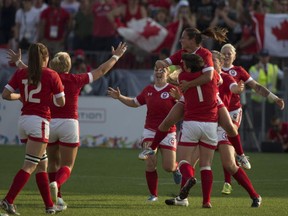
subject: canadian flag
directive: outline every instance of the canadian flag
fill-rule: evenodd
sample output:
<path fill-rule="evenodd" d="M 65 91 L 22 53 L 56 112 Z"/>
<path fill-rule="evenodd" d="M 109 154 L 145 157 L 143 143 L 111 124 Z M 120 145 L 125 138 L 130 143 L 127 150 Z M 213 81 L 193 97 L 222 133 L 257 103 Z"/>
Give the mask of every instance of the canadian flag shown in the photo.
<path fill-rule="evenodd" d="M 135 44 L 142 49 L 148 52 L 155 53 L 159 51 L 163 48 L 167 48 L 171 49 L 171 52 L 176 50 L 176 49 L 181 32 L 182 28 L 182 21 L 177 21 L 172 23 L 165 27 L 161 26 L 161 25 L 151 18 L 143 18 L 138 20 L 134 19 L 126 23 L 126 26 L 119 26 L 117 30 L 120 35 L 126 40 Z"/>
<path fill-rule="evenodd" d="M 288 14 L 262 14 L 254 13 L 252 17 L 256 27 L 256 33 L 257 41 L 260 47 L 269 50 L 269 54 L 272 56 L 279 57 L 288 57 Z"/>

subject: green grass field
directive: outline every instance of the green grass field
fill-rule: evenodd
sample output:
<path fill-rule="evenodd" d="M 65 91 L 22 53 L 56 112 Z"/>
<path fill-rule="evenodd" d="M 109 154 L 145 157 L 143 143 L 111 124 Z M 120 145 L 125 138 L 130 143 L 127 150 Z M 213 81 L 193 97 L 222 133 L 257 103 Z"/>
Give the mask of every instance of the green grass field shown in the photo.
<path fill-rule="evenodd" d="M 160 163 L 158 164 L 159 186 L 159 201 L 152 203 L 147 202 L 148 192 L 145 179 L 144 168 L 144 162 L 138 160 L 137 156 L 140 150 L 126 149 L 80 148 L 74 170 L 71 175 L 71 177 L 62 188 L 63 196 L 64 200 L 68 203 L 68 209 L 58 214 L 63 216 L 84 215 L 118 216 L 125 215 L 144 215 L 163 215 L 167 216 L 172 215 L 194 215 L 198 216 L 207 215 L 239 215 L 243 216 L 250 215 L 268 216 L 275 215 L 288 215 L 288 154 L 278 154 L 248 153 L 253 169 L 247 172 L 256 189 L 261 195 L 263 199 L 262 206 L 256 209 L 250 207 L 251 201 L 246 191 L 233 180 L 233 192 L 230 196 L 220 194 L 223 184 L 223 174 L 218 153 L 215 154 L 213 167 L 214 179 L 212 198 L 213 209 L 202 209 L 201 206 L 202 197 L 200 180 L 193 188 L 190 194 L 189 201 L 189 207 L 169 206 L 165 205 L 164 200 L 174 195 L 179 191 L 179 187 L 173 183 L 172 174 L 163 171 Z M 0 198 L 5 195 L 14 176 L 23 163 L 24 153 L 24 147 L 16 147 L 0 146 L 0 163 L 1 167 L 0 186 Z M 15 202 L 21 215 L 44 215 L 44 206 L 36 185 L 34 175 L 32 175 L 28 183 L 18 197 Z M 199 172 L 197 168 L 196 176 L 199 180 Z"/>

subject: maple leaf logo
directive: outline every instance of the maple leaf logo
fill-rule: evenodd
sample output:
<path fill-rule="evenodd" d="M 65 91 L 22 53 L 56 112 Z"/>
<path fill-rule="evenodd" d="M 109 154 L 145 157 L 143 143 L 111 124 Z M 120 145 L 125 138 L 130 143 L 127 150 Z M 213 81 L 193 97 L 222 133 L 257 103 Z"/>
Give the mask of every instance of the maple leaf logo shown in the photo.
<path fill-rule="evenodd" d="M 272 33 L 276 36 L 277 40 L 288 40 L 288 20 L 283 20 L 285 21 L 281 22 L 280 28 L 278 27 L 276 27 L 272 28 Z"/>
<path fill-rule="evenodd" d="M 158 35 L 161 29 L 157 26 L 155 25 L 151 25 L 151 21 L 149 20 L 147 21 L 142 33 L 139 35 L 142 35 L 144 38 L 149 39 L 147 38 L 152 37 Z"/>

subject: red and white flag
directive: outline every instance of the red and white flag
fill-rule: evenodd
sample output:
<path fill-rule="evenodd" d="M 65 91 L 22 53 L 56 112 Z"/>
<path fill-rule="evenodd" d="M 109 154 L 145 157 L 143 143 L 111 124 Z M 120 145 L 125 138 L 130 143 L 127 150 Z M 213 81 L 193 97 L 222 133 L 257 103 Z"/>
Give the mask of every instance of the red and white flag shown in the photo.
<path fill-rule="evenodd" d="M 126 24 L 126 26 L 120 26 L 117 30 L 120 35 L 126 40 L 135 44 L 142 49 L 148 52 L 153 52 L 151 53 L 157 52 L 164 48 L 175 49 L 174 47 L 176 47 L 181 33 L 182 27 L 182 22 L 177 21 L 172 23 L 165 28 L 158 23 L 154 20 L 150 18 L 143 18 L 138 20 L 133 19 Z"/>
<path fill-rule="evenodd" d="M 255 23 L 256 29 L 256 33 L 257 41 L 260 47 L 269 50 L 269 54 L 272 56 L 281 57 L 288 57 L 288 14 L 258 14 L 256 13 L 252 16 Z"/>

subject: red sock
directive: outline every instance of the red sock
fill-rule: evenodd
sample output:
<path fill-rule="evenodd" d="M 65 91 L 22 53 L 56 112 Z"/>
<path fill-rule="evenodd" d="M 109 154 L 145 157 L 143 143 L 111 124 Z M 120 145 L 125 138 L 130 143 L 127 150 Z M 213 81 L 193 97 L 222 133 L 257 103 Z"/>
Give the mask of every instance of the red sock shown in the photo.
<path fill-rule="evenodd" d="M 49 186 L 48 174 L 45 172 L 41 172 L 36 174 L 36 182 L 41 195 L 47 209 L 48 208 L 53 207 L 53 202 L 51 198 Z"/>
<path fill-rule="evenodd" d="M 241 186 L 245 188 L 245 189 L 249 194 L 251 198 L 254 198 L 259 196 L 255 190 L 249 178 L 245 172 L 244 172 L 242 168 L 239 167 L 238 171 L 233 175 L 233 176 Z"/>
<path fill-rule="evenodd" d="M 189 178 L 194 177 L 195 171 L 193 167 L 188 163 L 182 163 L 179 168 L 181 174 L 182 174 L 181 189 L 184 186 L 188 179 L 191 179 Z"/>
<path fill-rule="evenodd" d="M 212 170 L 201 170 L 201 174 L 202 190 L 203 200 L 203 204 L 210 203 L 210 199 L 212 190 L 213 176 Z"/>
<path fill-rule="evenodd" d="M 56 173 L 58 172 L 50 172 L 48 173 L 49 179 L 50 184 L 51 182 L 56 181 Z"/>
<path fill-rule="evenodd" d="M 151 172 L 146 171 L 146 180 L 148 187 L 149 190 L 151 195 L 156 196 L 158 196 L 158 175 L 156 170 Z"/>
<path fill-rule="evenodd" d="M 70 176 L 71 171 L 70 170 L 67 166 L 62 166 L 64 167 L 61 167 L 58 171 L 56 175 L 56 181 L 59 188 L 63 183 L 65 183 L 67 181 Z"/>
<path fill-rule="evenodd" d="M 244 153 L 241 142 L 240 136 L 239 134 L 233 137 L 231 137 L 227 136 L 229 141 L 230 141 L 234 148 L 236 153 L 238 154 L 236 155 L 240 155 L 244 154 Z"/>
<path fill-rule="evenodd" d="M 168 132 L 166 130 L 165 132 L 161 131 L 158 128 L 157 130 L 154 137 L 153 141 L 150 147 L 151 147 L 152 151 L 153 150 L 157 149 L 161 141 L 167 136 Z"/>
<path fill-rule="evenodd" d="M 227 171 L 226 170 L 223 166 L 224 176 L 224 181 L 227 183 L 231 184 L 231 174 Z"/>
<path fill-rule="evenodd" d="M 21 169 L 18 172 L 15 176 L 11 186 L 10 187 L 9 191 L 6 196 L 5 198 L 9 204 L 13 204 L 14 201 L 16 197 L 23 188 L 28 181 L 30 177 L 30 174 Z"/>

